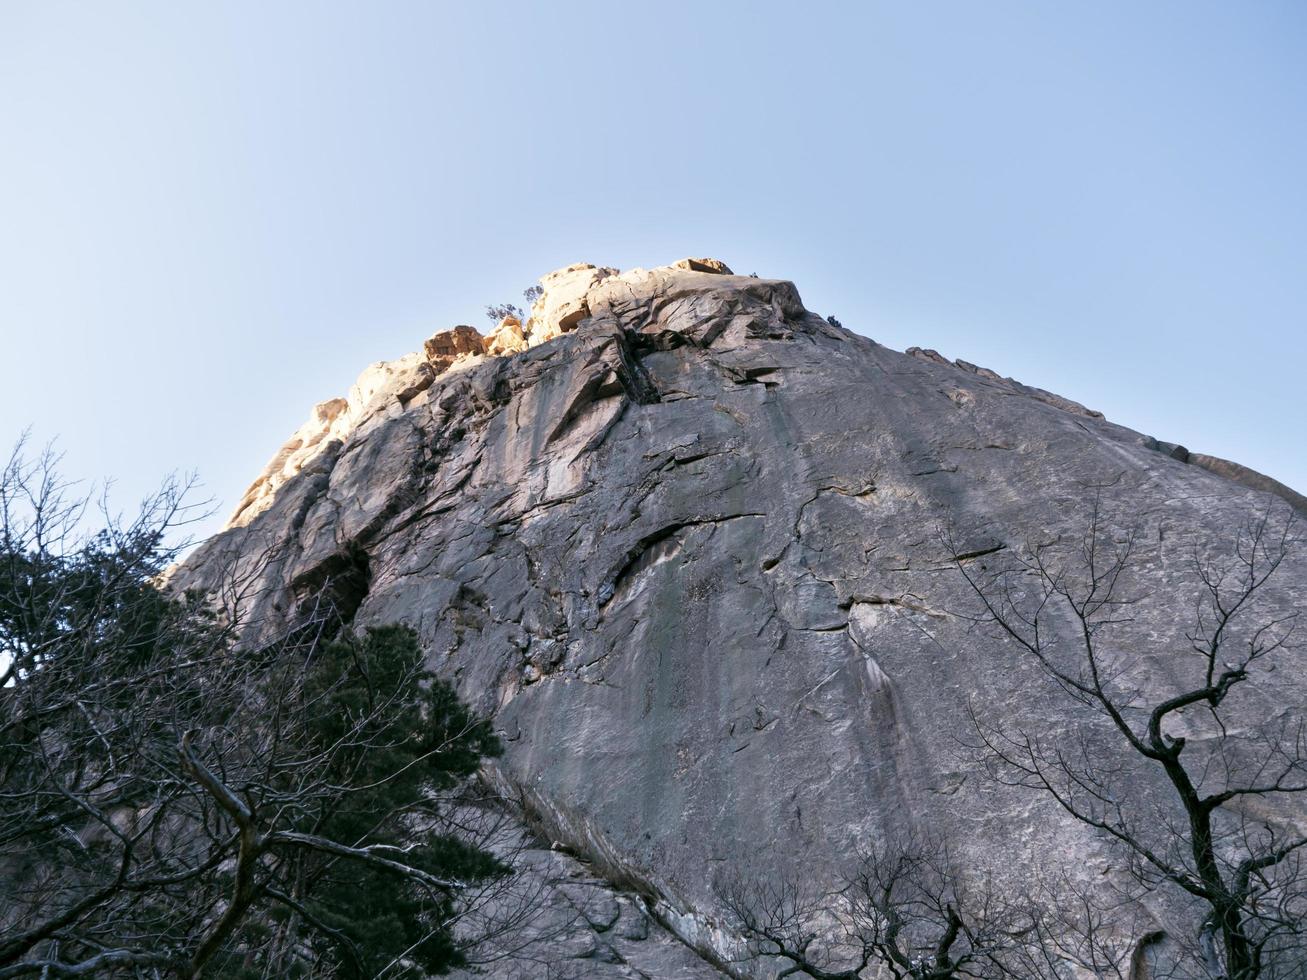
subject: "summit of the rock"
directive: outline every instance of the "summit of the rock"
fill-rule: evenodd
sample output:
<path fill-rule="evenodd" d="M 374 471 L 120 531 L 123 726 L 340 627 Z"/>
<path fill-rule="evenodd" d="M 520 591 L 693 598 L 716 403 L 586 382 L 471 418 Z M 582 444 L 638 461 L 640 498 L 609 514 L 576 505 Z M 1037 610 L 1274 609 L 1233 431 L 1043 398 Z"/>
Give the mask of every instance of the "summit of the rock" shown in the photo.
<path fill-rule="evenodd" d="M 226 527 L 243 526 L 270 505 L 277 491 L 288 479 L 313 466 L 315 460 L 372 418 L 403 411 L 443 373 L 475 366 L 487 357 L 510 357 L 572 331 L 584 318 L 612 316 L 615 309 L 653 302 L 660 296 L 720 293 L 751 288 L 755 297 L 767 294 L 779 284 L 760 280 L 704 285 L 702 275 L 736 278 L 724 262 L 711 258 L 685 258 L 664 267 L 625 271 L 578 262 L 540 277 L 541 295 L 534 301 L 525 324 L 512 315 L 504 318 L 493 332 L 484 336 L 472 326 L 460 325 L 435 333 L 423 343 L 421 350 L 394 360 L 373 363 L 362 372 L 345 398 L 333 398 L 314 406 L 307 421 L 287 441 L 243 495 Z M 673 314 L 659 320 L 660 329 L 677 330 L 683 326 Z M 792 286 L 784 284 L 793 295 L 791 305 L 798 302 Z"/>
<path fill-rule="evenodd" d="M 712 346 L 724 332 L 727 347 L 735 347 L 751 337 L 788 337 L 785 319 L 807 316 L 792 282 L 736 276 L 721 259 L 686 258 L 661 267 L 623 271 L 586 263 L 571 264 L 540 277 L 541 291 L 525 322 L 507 315 L 488 336 L 465 324 L 437 332 L 424 342 L 421 350 L 391 361 L 373 363 L 362 372 L 345 398 L 332 398 L 313 407 L 308 420 L 285 443 L 243 495 L 226 527 L 242 527 L 270 505 L 278 489 L 298 473 L 311 469 L 320 455 L 348 440 L 353 432 L 373 419 L 403 412 L 429 389 L 436 378 L 449 371 L 467 369 L 489 358 L 509 358 L 570 332 L 586 319 L 623 324 L 641 334 L 676 336 L 700 346 Z M 1020 382 L 962 360 L 950 361 L 935 350 L 911 347 L 905 353 L 925 361 L 962 370 L 983 380 L 1074 414 L 1101 420 L 1102 415 L 1072 400 Z M 1307 510 L 1307 498 L 1269 478 L 1232 462 L 1185 451 L 1183 459 L 1206 467 L 1240 483 L 1279 494 L 1300 509 Z M 777 317 L 769 328 L 765 314 L 771 312 Z M 961 388 L 955 397 L 967 397 Z"/>
<path fill-rule="evenodd" d="M 417 629 L 430 666 L 494 721 L 507 749 L 488 777 L 521 803 L 548 837 L 587 859 L 585 875 L 634 887 L 681 940 L 725 962 L 734 949 L 714 883 L 720 873 L 802 873 L 820 889 L 864 842 L 927 826 L 949 838 L 967 869 L 999 880 L 1036 861 L 1078 879 L 1119 873 L 1100 838 L 1046 800 L 984 781 L 958 759 L 958 738 L 977 706 L 993 724 L 1025 723 L 1056 735 L 1082 723 L 1036 666 L 998 638 L 977 632 L 954 560 L 983 561 L 1036 541 L 1067 550 L 1083 540 L 1089 486 L 1100 488 L 1104 513 L 1133 529 L 1139 603 L 1121 629 L 1113 667 L 1147 689 L 1163 689 L 1191 650 L 1185 634 L 1195 556 L 1216 554 L 1250 515 L 1305 505 L 1295 492 L 1249 471 L 1131 431 L 1072 401 L 926 349 L 897 353 L 807 311 L 792 282 L 736 275 L 719 260 L 696 258 L 646 270 L 578 264 L 549 273 L 525 323 L 509 318 L 487 337 L 465 325 L 433 335 L 417 352 L 367 368 L 346 396 L 322 403 L 269 464 L 224 531 L 200 547 L 174 575 L 177 586 L 216 590 L 236 565 L 250 585 L 251 616 L 273 635 L 298 623 L 301 600 L 325 590 L 355 626 L 402 621 Z M 624 967 L 668 955 L 667 938 L 612 940 L 606 925 L 576 940 L 572 977 L 706 976 L 708 967 Z M 1249 718 L 1272 718 L 1307 701 L 1307 673 L 1295 666 L 1247 692 Z M 1286 616 L 1307 605 L 1307 560 L 1286 558 L 1268 606 Z"/>

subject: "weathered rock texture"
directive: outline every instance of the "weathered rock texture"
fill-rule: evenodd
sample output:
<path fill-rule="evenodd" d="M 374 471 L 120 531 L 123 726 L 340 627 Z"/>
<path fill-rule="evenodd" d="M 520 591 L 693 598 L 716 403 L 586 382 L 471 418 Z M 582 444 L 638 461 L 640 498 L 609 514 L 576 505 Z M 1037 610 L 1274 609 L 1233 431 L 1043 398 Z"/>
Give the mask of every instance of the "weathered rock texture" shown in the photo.
<path fill-rule="evenodd" d="M 1003 872 L 1035 859 L 1084 873 L 1108 870 L 1109 854 L 1091 834 L 1039 799 L 986 782 L 960 760 L 955 736 L 966 730 L 968 702 L 993 719 L 1033 720 L 1051 732 L 1076 727 L 1077 714 L 1011 647 L 972 630 L 956 612 L 972 606 L 936 530 L 948 525 L 976 559 L 1030 539 L 1078 541 L 1087 521 L 1085 483 L 1108 484 L 1113 519 L 1142 523 L 1147 541 L 1134 572 L 1150 593 L 1124 654 L 1136 675 L 1164 684 L 1185 649 L 1192 549 L 1216 549 L 1251 511 L 1304 499 L 1243 468 L 1177 452 L 1073 402 L 930 351 L 894 352 L 806 312 L 792 283 L 732 275 L 722 263 L 701 258 L 647 271 L 574 266 L 549 275 L 525 325 L 509 319 L 487 341 L 466 327 L 434 336 L 420 353 L 367 369 L 347 398 L 320 404 L 243 500 L 228 529 L 204 545 L 180 572 L 181 584 L 209 586 L 232 555 L 253 559 L 275 546 L 257 611 L 270 623 L 294 621 L 298 597 L 326 582 L 358 623 L 405 621 L 418 629 L 433 666 L 498 723 L 508 752 L 491 776 L 525 795 L 549 836 L 588 858 L 591 872 L 655 895 L 657 915 L 693 947 L 730 950 L 712 887 L 715 876 L 799 867 L 830 880 L 861 842 L 906 825 L 944 827 L 972 867 Z M 1280 712 L 1307 699 L 1303 669 L 1283 671 L 1276 690 L 1254 691 L 1255 711 Z M 1282 570 L 1279 603 L 1290 608 L 1307 600 L 1307 569 L 1300 553 Z"/>

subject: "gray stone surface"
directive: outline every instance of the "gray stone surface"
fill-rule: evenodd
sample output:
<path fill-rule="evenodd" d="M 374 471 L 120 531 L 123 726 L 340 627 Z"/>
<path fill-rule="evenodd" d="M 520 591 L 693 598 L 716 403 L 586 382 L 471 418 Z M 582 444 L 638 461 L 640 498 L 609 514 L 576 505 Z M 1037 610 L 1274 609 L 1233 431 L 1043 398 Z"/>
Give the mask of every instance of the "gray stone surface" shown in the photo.
<path fill-rule="evenodd" d="M 928 351 L 895 352 L 806 312 L 792 283 L 715 273 L 699 261 L 647 272 L 573 267 L 553 279 L 566 294 L 537 301 L 517 352 L 498 357 L 458 352 L 431 369 L 417 360 L 375 367 L 348 400 L 275 460 L 231 527 L 201 547 L 175 577 L 182 585 L 213 586 L 232 555 L 253 560 L 275 545 L 253 603 L 269 625 L 294 620 L 297 597 L 327 580 L 362 623 L 404 621 L 418 629 L 433 666 L 497 722 L 508 752 L 491 777 L 528 796 L 555 838 L 588 858 L 588 874 L 639 885 L 684 940 L 708 950 L 730 948 L 712 886 L 717 875 L 802 867 L 816 879 L 833 879 L 860 842 L 905 826 L 943 828 L 973 865 L 1002 875 L 1035 859 L 1088 874 L 1108 870 L 1109 853 L 1084 829 L 1031 794 L 999 788 L 976 775 L 957 751 L 969 701 L 992 719 L 1027 720 L 1053 733 L 1076 727 L 1076 715 L 1030 664 L 956 614 L 971 605 L 936 530 L 952 526 L 967 553 L 1079 538 L 1087 520 L 1085 482 L 1110 483 L 1111 519 L 1145 528 L 1136 577 L 1150 593 L 1121 653 L 1123 670 L 1163 685 L 1185 651 L 1192 551 L 1215 549 L 1252 511 L 1284 501 L 1238 470 L 1186 462 L 1165 446 L 1068 400 Z M 1307 702 L 1307 676 L 1298 660 L 1270 688 L 1251 691 L 1250 710 L 1264 714 Z M 699 977 L 690 966 L 620 967 L 593 957 L 586 976 Z M 1279 575 L 1281 609 L 1304 607 L 1307 569 L 1299 552 Z M 619 915 L 603 936 L 643 928 Z"/>
<path fill-rule="evenodd" d="M 453 980 L 490 976 L 506 980 L 722 980 L 723 974 L 657 921 L 647 897 L 616 885 L 594 871 L 588 861 L 532 834 L 508 813 L 508 824 L 494 815 L 495 833 L 481 840 L 517 870 L 512 880 L 492 884 L 470 902 L 473 910 L 461 923 L 465 937 L 481 937 L 474 945 L 474 963 L 466 969 L 453 972 Z M 484 826 L 487 820 L 470 808 L 467 826 Z"/>

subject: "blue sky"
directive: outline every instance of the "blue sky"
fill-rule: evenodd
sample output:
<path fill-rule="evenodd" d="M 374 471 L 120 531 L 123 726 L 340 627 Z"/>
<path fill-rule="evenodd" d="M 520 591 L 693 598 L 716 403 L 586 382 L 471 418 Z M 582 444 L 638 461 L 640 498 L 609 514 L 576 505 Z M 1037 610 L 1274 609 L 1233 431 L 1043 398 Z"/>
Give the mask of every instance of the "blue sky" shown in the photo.
<path fill-rule="evenodd" d="M 74 476 L 115 479 L 124 505 L 172 470 L 197 470 L 223 515 L 314 402 L 343 392 L 366 363 L 416 349 L 429 333 L 463 322 L 484 326 L 483 305 L 517 298 L 537 275 L 575 261 L 646 267 L 695 253 L 723 258 L 738 271 L 794 279 L 808 306 L 892 347 L 929 346 L 1076 399 L 1133 428 L 1244 463 L 1307 491 L 1302 385 L 1307 339 L 1307 5 L 1300 2 L 910 3 L 248 3 L 0 3 L 0 443 L 31 425 L 38 442 L 57 437 Z"/>

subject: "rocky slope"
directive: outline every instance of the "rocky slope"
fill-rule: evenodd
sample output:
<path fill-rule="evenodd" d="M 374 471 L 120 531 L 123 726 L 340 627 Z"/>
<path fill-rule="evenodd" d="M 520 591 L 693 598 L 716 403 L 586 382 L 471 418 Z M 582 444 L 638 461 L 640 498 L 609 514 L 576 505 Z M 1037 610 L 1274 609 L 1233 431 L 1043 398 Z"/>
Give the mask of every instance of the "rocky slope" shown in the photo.
<path fill-rule="evenodd" d="M 295 621 L 298 599 L 325 584 L 357 623 L 404 621 L 418 629 L 433 666 L 498 723 L 508 753 L 490 776 L 523 798 L 537 826 L 589 862 L 587 873 L 647 895 L 659 920 L 710 960 L 733 948 L 712 885 L 720 875 L 804 868 L 814 880 L 831 880 L 858 844 L 905 825 L 943 828 L 973 867 L 1003 873 L 1033 859 L 1092 874 L 1108 870 L 1109 852 L 1081 826 L 1027 793 L 996 788 L 961 761 L 955 736 L 966 729 L 969 703 L 996 720 L 1036 719 L 1054 733 L 1078 722 L 1031 665 L 957 614 L 971 603 L 937 529 L 952 528 L 957 553 L 974 560 L 1033 539 L 1078 541 L 1087 519 L 1087 484 L 1107 484 L 1114 518 L 1143 526 L 1137 573 L 1150 595 L 1131 629 L 1130 671 L 1164 685 L 1184 643 L 1191 553 L 1212 548 L 1258 507 L 1304 508 L 1307 500 L 1263 476 L 1130 431 L 1075 403 L 925 349 L 897 353 L 806 312 L 792 283 L 732 275 L 720 261 L 701 259 L 627 273 L 580 264 L 549 275 L 526 325 L 509 318 L 488 338 L 465 326 L 433 336 L 418 353 L 367 369 L 347 397 L 322 403 L 246 494 L 228 528 L 200 548 L 177 575 L 181 585 L 214 588 L 233 559 L 259 566 L 255 614 L 272 630 Z M 713 976 L 705 960 L 647 969 L 598 955 L 585 946 L 574 976 Z M 1307 700 L 1307 673 L 1299 669 L 1255 696 L 1254 711 L 1275 712 Z M 1299 553 L 1283 571 L 1282 608 L 1303 606 L 1307 568 Z"/>

